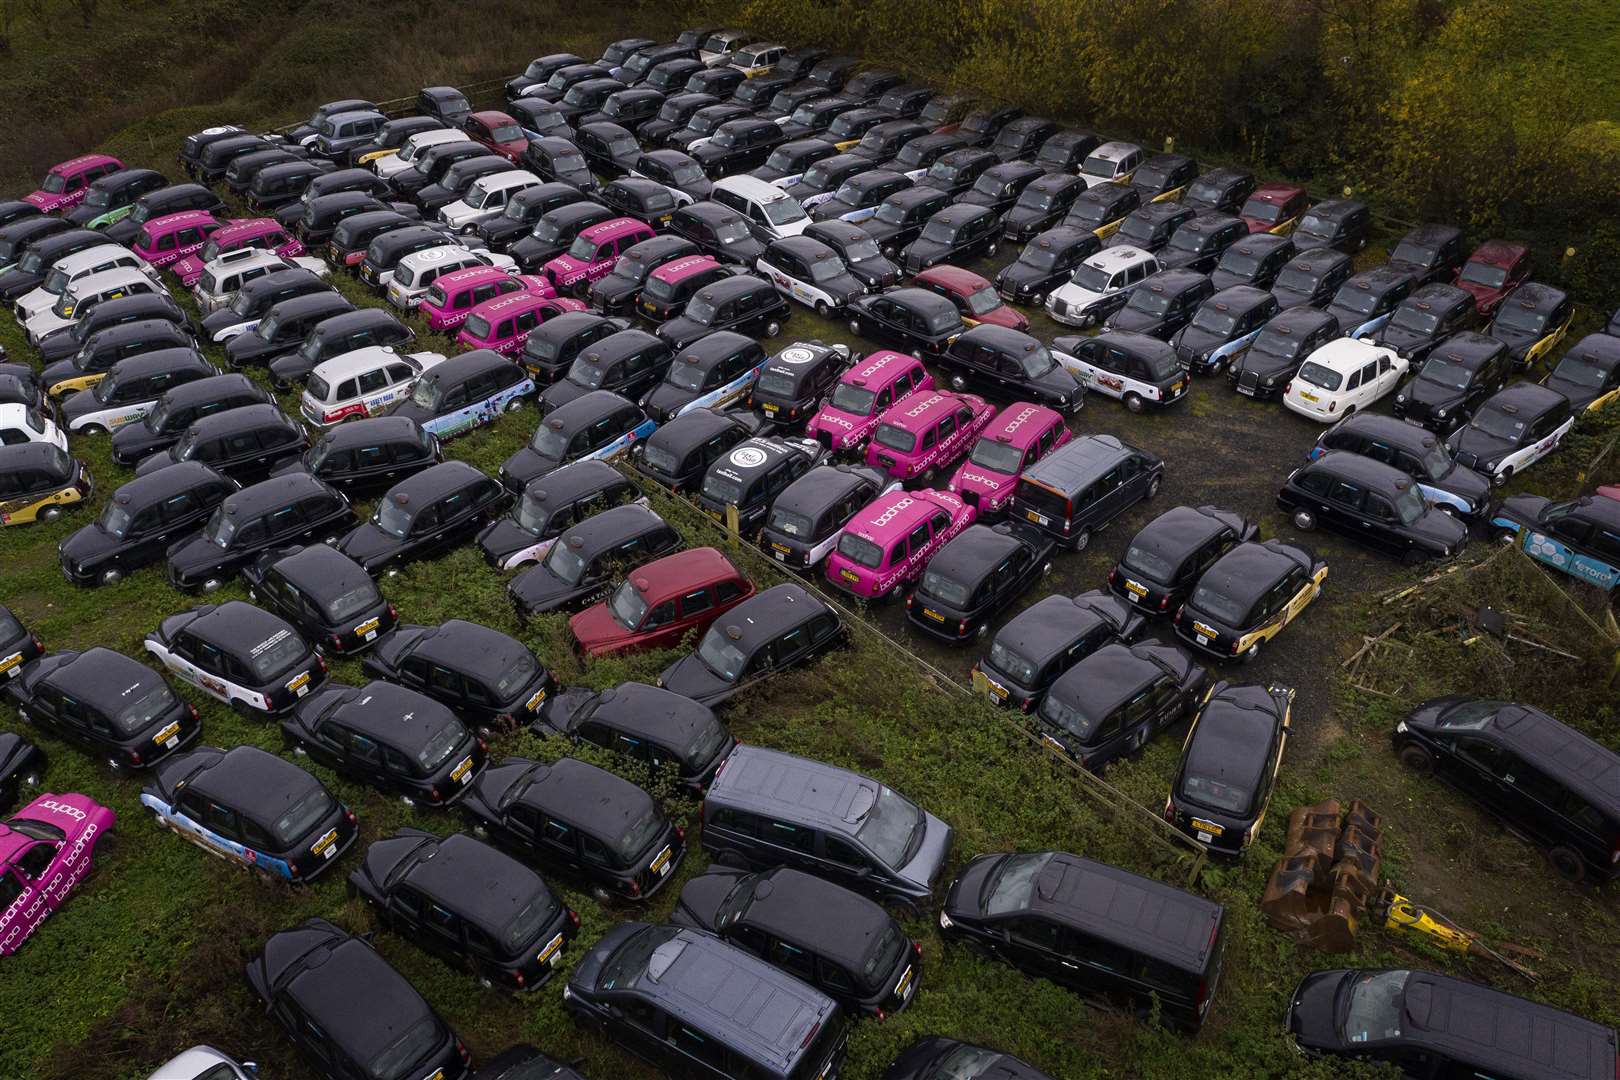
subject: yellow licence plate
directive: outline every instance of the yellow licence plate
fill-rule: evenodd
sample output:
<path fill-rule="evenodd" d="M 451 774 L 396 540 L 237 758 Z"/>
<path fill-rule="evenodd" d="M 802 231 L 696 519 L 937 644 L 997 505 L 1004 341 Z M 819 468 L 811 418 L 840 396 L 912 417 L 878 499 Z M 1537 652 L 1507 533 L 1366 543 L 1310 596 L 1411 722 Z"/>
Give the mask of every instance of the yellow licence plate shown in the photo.
<path fill-rule="evenodd" d="M 1044 516 L 1032 511 L 1026 511 L 1025 515 L 1027 519 L 1038 524 L 1045 524 L 1046 520 Z"/>
<path fill-rule="evenodd" d="M 1194 632 L 1203 635 L 1212 639 L 1218 636 L 1218 631 L 1214 628 L 1200 622 L 1194 621 Z"/>
<path fill-rule="evenodd" d="M 0 661 L 0 672 L 7 671 L 21 663 L 23 655 L 19 652 L 11 655 Z"/>
<path fill-rule="evenodd" d="M 1307 391 L 1302 390 L 1299 395 L 1305 400 L 1313 403 L 1319 401 L 1319 397 L 1316 395 Z"/>
<path fill-rule="evenodd" d="M 772 541 L 771 547 L 775 550 L 784 554 L 791 554 L 791 549 L 781 544 Z"/>
<path fill-rule="evenodd" d="M 1127 591 L 1137 596 L 1145 597 L 1148 591 L 1145 587 L 1131 580 L 1127 579 L 1124 584 Z"/>
<path fill-rule="evenodd" d="M 180 725 L 177 721 L 167 726 L 155 735 L 152 741 L 156 744 L 161 745 L 180 731 Z"/>
<path fill-rule="evenodd" d="M 287 688 L 291 690 L 296 690 L 308 683 L 310 679 L 310 674 L 306 671 L 301 673 L 286 684 Z"/>
<path fill-rule="evenodd" d="M 469 755 L 454 769 L 450 775 L 450 779 L 458 781 L 462 779 L 471 769 L 474 762 L 473 757 Z"/>
<path fill-rule="evenodd" d="M 311 853 L 319 853 L 332 845 L 335 841 L 337 837 L 337 833 L 336 829 L 332 829 L 313 845 L 311 849 Z"/>
<path fill-rule="evenodd" d="M 380 617 L 375 617 L 356 626 L 352 632 L 358 635 L 362 635 L 370 631 L 377 629 L 380 624 Z"/>
<path fill-rule="evenodd" d="M 1042 741 L 1054 749 L 1061 753 L 1068 754 L 1067 748 L 1061 742 L 1049 735 L 1043 734 Z"/>
<path fill-rule="evenodd" d="M 1211 836 L 1218 837 L 1224 833 L 1224 827 L 1216 823 L 1202 819 L 1192 818 L 1190 824 L 1196 830 L 1210 834 Z"/>
<path fill-rule="evenodd" d="M 858 583 L 860 579 L 858 574 L 853 571 L 846 569 L 840 570 L 840 576 L 853 583 Z"/>
<path fill-rule="evenodd" d="M 542 688 L 530 697 L 526 703 L 526 709 L 533 712 L 543 700 L 546 696 L 546 690 Z"/>
<path fill-rule="evenodd" d="M 779 405 L 768 403 L 762 403 L 761 407 L 766 413 L 773 414 L 779 411 Z"/>
<path fill-rule="evenodd" d="M 559 932 L 537 956 L 537 962 L 545 962 L 550 958 L 560 949 L 563 943 L 563 937 Z"/>
<path fill-rule="evenodd" d="M 650 865 L 649 870 L 655 873 L 660 871 L 670 860 L 672 849 L 666 846 L 660 854 L 654 859 Z"/>
<path fill-rule="evenodd" d="M 924 607 L 923 612 L 925 616 L 939 622 L 943 623 L 946 619 L 943 615 L 932 610 Z"/>

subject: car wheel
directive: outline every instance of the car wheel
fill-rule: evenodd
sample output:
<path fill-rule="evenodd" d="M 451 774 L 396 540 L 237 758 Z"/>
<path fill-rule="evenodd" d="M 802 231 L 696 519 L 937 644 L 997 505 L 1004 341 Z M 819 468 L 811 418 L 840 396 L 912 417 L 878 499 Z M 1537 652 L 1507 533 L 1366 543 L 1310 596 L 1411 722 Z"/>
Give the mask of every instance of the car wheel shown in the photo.
<path fill-rule="evenodd" d="M 1293 522 L 1296 527 L 1302 531 L 1310 532 L 1316 527 L 1316 520 L 1310 512 L 1305 510 L 1297 510 L 1293 516 Z"/>
<path fill-rule="evenodd" d="M 1579 853 L 1567 846 L 1560 845 L 1549 851 L 1547 857 L 1552 869 L 1564 880 L 1574 883 L 1582 881 L 1586 875 L 1586 865 Z"/>
<path fill-rule="evenodd" d="M 779 335 L 782 329 L 780 321 L 774 321 L 767 322 L 764 328 L 765 337 L 773 338 Z"/>
<path fill-rule="evenodd" d="M 307 756 L 307 750 L 303 744 L 299 743 L 295 743 L 291 748 L 293 755 L 302 757 Z"/>
<path fill-rule="evenodd" d="M 487 977 L 480 977 L 478 981 L 481 988 L 485 990 L 494 990 L 494 985 L 493 981 Z"/>
<path fill-rule="evenodd" d="M 471 830 L 472 834 L 479 840 L 487 841 L 489 838 L 489 833 L 487 828 L 483 823 L 473 824 Z"/>
<path fill-rule="evenodd" d="M 1123 403 L 1129 412 L 1135 414 L 1139 414 L 1143 412 L 1145 407 L 1144 401 L 1140 395 L 1134 392 L 1130 392 L 1124 396 Z"/>
<path fill-rule="evenodd" d="M 965 391 L 967 385 L 965 379 L 959 375 L 953 375 L 950 380 L 952 389 L 958 392 Z"/>
<path fill-rule="evenodd" d="M 830 308 L 826 302 L 818 300 L 814 306 L 814 311 L 818 317 L 825 319 L 830 316 Z"/>
<path fill-rule="evenodd" d="M 1424 552 L 1416 548 L 1410 548 L 1403 555 L 1403 564 L 1409 567 L 1415 567 L 1425 562 L 1427 557 Z"/>
<path fill-rule="evenodd" d="M 1412 772 L 1419 775 L 1426 775 L 1433 771 L 1435 761 L 1432 753 L 1422 746 L 1415 743 L 1407 743 L 1398 751 L 1398 759 L 1403 766 Z"/>
<path fill-rule="evenodd" d="M 108 435 L 108 429 L 104 426 L 97 424 L 91 424 L 82 429 L 83 433 L 88 436 Z"/>
<path fill-rule="evenodd" d="M 1491 483 L 1492 487 L 1499 488 L 1505 487 L 1511 480 L 1514 474 L 1513 466 L 1508 466 L 1500 473 L 1491 475 Z"/>
<path fill-rule="evenodd" d="M 1154 499 L 1159 492 L 1162 481 L 1162 476 L 1157 474 L 1152 477 L 1149 483 L 1146 493 L 1146 499 Z"/>
<path fill-rule="evenodd" d="M 60 518 L 62 512 L 56 505 L 45 509 L 38 514 L 39 518 L 46 522 L 53 522 Z"/>
<path fill-rule="evenodd" d="M 1073 551 L 1078 552 L 1085 550 L 1089 543 L 1091 535 L 1091 530 L 1087 527 L 1083 527 L 1079 532 L 1070 539 L 1069 546 Z"/>
<path fill-rule="evenodd" d="M 1035 307 L 1044 307 L 1047 297 L 1045 293 L 1035 293 L 1031 299 L 1031 305 Z"/>
<path fill-rule="evenodd" d="M 36 788 L 40 786 L 42 776 L 38 773 L 29 773 L 20 778 L 23 785 L 30 788 Z"/>
<path fill-rule="evenodd" d="M 606 906 L 611 904 L 614 898 L 610 892 L 604 887 L 600 885 L 592 885 L 589 890 L 590 896 L 599 904 Z"/>
<path fill-rule="evenodd" d="M 205 593 L 210 593 L 218 590 L 223 584 L 222 580 L 217 578 L 209 578 L 204 580 L 201 586 L 201 591 Z"/>
<path fill-rule="evenodd" d="M 862 322 L 857 318 L 852 318 L 849 322 L 849 328 L 852 334 L 859 336 L 864 336 Z"/>
<path fill-rule="evenodd" d="M 115 567 L 107 570 L 102 573 L 100 580 L 103 585 L 112 585 L 117 583 L 123 579 L 123 572 L 119 569 Z"/>
<path fill-rule="evenodd" d="M 504 411 L 509 413 L 518 411 L 524 406 L 524 398 L 518 397 L 510 400 L 505 407 Z"/>
<path fill-rule="evenodd" d="M 987 246 L 985 254 L 987 258 L 993 258 L 997 254 L 998 248 L 998 244 L 993 241 Z"/>
<path fill-rule="evenodd" d="M 408 795 L 403 795 L 400 797 L 403 805 L 410 810 L 416 810 L 418 807 L 417 801 L 412 797 Z"/>
<path fill-rule="evenodd" d="M 1264 643 L 1264 639 L 1256 641 L 1246 650 L 1240 655 L 1240 662 L 1245 663 L 1250 663 L 1258 657 L 1262 651 Z"/>

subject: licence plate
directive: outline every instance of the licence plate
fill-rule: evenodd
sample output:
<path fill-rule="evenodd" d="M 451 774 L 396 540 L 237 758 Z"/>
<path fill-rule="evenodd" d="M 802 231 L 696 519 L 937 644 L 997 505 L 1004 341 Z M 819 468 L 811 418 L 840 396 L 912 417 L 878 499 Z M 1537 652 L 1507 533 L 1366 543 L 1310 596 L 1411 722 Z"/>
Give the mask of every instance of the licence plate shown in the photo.
<path fill-rule="evenodd" d="M 1060 742 L 1051 736 L 1043 733 L 1041 741 L 1062 753 L 1068 754 L 1067 748 Z"/>
<path fill-rule="evenodd" d="M 945 621 L 945 617 L 941 614 L 934 611 L 932 609 L 924 608 L 923 613 L 926 617 L 942 623 Z"/>
<path fill-rule="evenodd" d="M 860 579 L 858 574 L 853 571 L 846 569 L 840 570 L 840 576 L 846 580 L 853 583 L 858 583 Z"/>
<path fill-rule="evenodd" d="M 771 414 L 773 415 L 779 411 L 779 406 L 774 404 L 764 403 L 761 407 L 766 414 Z"/>
<path fill-rule="evenodd" d="M 179 738 L 177 734 L 168 738 L 163 744 L 166 749 L 175 749 L 179 744 Z"/>
<path fill-rule="evenodd" d="M 1171 390 L 1172 395 L 1178 395 L 1184 391 L 1186 387 L 1185 381 L 1178 381 L 1172 385 Z"/>
<path fill-rule="evenodd" d="M 668 873 L 672 865 L 671 857 L 672 847 L 666 846 L 652 862 L 649 869 L 662 876 Z"/>
<path fill-rule="evenodd" d="M 790 552 L 790 549 L 785 546 L 778 543 L 772 542 L 771 546 L 775 551 L 785 555 Z"/>
<path fill-rule="evenodd" d="M 1198 831 L 1196 837 L 1199 842 L 1206 843 L 1210 843 L 1214 838 L 1212 834 L 1204 831 Z"/>
<path fill-rule="evenodd" d="M 323 853 L 329 859 L 336 850 L 336 844 L 337 830 L 331 829 L 310 849 L 315 853 Z"/>
<path fill-rule="evenodd" d="M 1304 400 L 1315 403 L 1319 401 L 1319 397 L 1316 395 L 1307 391 L 1301 390 L 1300 395 Z"/>
<path fill-rule="evenodd" d="M 473 763 L 473 759 L 470 755 L 457 765 L 450 775 L 450 779 L 458 781 L 464 784 L 470 780 Z"/>
<path fill-rule="evenodd" d="M 367 640 L 375 636 L 375 632 L 378 628 L 380 624 L 380 618 L 374 617 L 355 627 L 353 632 L 362 635 L 368 635 Z"/>
<path fill-rule="evenodd" d="M 1045 525 L 1049 523 L 1049 519 L 1045 516 L 1033 511 L 1026 511 L 1025 515 L 1027 519 L 1041 525 Z"/>
<path fill-rule="evenodd" d="M 774 557 L 780 562 L 785 563 L 787 558 L 786 554 L 779 552 L 774 552 Z"/>
<path fill-rule="evenodd" d="M 23 655 L 19 652 L 6 657 L 4 660 L 0 660 L 0 671 L 6 672 L 9 677 L 16 677 L 20 672 L 20 667 Z"/>
<path fill-rule="evenodd" d="M 297 697 L 301 698 L 307 695 L 309 688 L 307 685 L 302 685 L 296 688 L 295 693 Z"/>
<path fill-rule="evenodd" d="M 1008 697 L 1009 691 L 990 677 L 984 674 L 982 670 L 974 670 L 972 677 L 973 689 L 984 693 L 993 701 L 999 702 L 1004 700 Z"/>
<path fill-rule="evenodd" d="M 561 949 L 564 937 L 558 933 L 537 956 L 537 962 L 549 962 L 552 966 L 556 966 L 562 958 Z"/>
<path fill-rule="evenodd" d="M 303 672 L 287 683 L 287 688 L 296 691 L 302 691 L 306 689 L 310 677 L 308 672 Z"/>
<path fill-rule="evenodd" d="M 895 993 L 903 998 L 901 1000 L 909 1000 L 914 987 L 913 980 L 914 966 L 908 966 L 897 984 Z"/>
<path fill-rule="evenodd" d="M 176 722 L 165 727 L 153 737 L 153 742 L 164 745 L 170 748 L 177 744 L 180 723 Z"/>
<path fill-rule="evenodd" d="M 530 711 L 536 709 L 546 696 L 546 690 L 542 688 L 533 695 L 528 700 L 525 707 Z"/>
<path fill-rule="evenodd" d="M 1193 828 L 1199 832 L 1199 838 L 1206 842 L 1212 837 L 1221 836 L 1224 832 L 1224 827 L 1216 823 L 1201 819 L 1193 818 L 1190 823 Z"/>
<path fill-rule="evenodd" d="M 374 641 L 378 633 L 375 629 L 367 632 L 363 635 L 364 641 Z"/>
<path fill-rule="evenodd" d="M 656 307 L 650 302 L 644 302 L 640 305 L 644 311 L 649 314 L 656 314 Z"/>
<path fill-rule="evenodd" d="M 1237 392 L 1243 395 L 1250 396 L 1254 396 L 1256 392 L 1254 388 L 1241 385 L 1236 386 Z"/>
<path fill-rule="evenodd" d="M 1218 633 L 1214 628 L 1196 621 L 1193 627 L 1201 642 L 1216 637 Z"/>
<path fill-rule="evenodd" d="M 1139 598 L 1146 596 L 1148 590 L 1143 586 L 1129 579 L 1125 580 L 1125 587 L 1128 592 L 1132 594 L 1133 600 Z"/>

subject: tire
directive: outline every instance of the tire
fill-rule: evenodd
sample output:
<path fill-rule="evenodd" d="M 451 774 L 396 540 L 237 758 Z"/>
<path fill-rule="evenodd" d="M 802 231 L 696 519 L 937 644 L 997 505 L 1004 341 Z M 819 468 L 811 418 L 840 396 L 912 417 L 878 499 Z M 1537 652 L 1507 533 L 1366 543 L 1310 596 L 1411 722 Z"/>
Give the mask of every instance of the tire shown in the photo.
<path fill-rule="evenodd" d="M 1501 473 L 1492 475 L 1490 482 L 1493 488 L 1503 488 L 1513 479 L 1514 471 L 1512 466 L 1508 466 Z"/>
<path fill-rule="evenodd" d="M 1407 550 L 1403 555 L 1402 561 L 1405 566 L 1414 567 L 1419 565 L 1426 561 L 1426 555 L 1421 551 L 1415 548 Z"/>
<path fill-rule="evenodd" d="M 1091 531 L 1089 527 L 1083 527 L 1077 534 L 1070 538 L 1069 542 L 1069 546 L 1072 551 L 1079 552 L 1085 550 L 1089 544 L 1091 536 Z"/>
<path fill-rule="evenodd" d="M 55 506 L 51 506 L 41 511 L 38 515 L 39 519 L 45 522 L 53 522 L 59 519 L 61 515 L 61 509 Z"/>
<path fill-rule="evenodd" d="M 814 306 L 815 314 L 819 317 L 825 319 L 829 318 L 831 313 L 829 307 L 825 301 L 817 301 Z"/>
<path fill-rule="evenodd" d="M 1155 498 L 1159 491 L 1162 483 L 1162 475 L 1155 475 L 1150 481 L 1145 498 L 1149 500 Z"/>
<path fill-rule="evenodd" d="M 109 433 L 109 429 L 104 426 L 97 424 L 91 424 L 82 429 L 82 433 L 87 436 L 92 436 L 105 435 Z"/>
<path fill-rule="evenodd" d="M 1560 845 L 1550 850 L 1547 854 L 1549 864 L 1560 877 L 1571 883 L 1578 883 L 1584 880 L 1587 874 L 1585 861 L 1578 852 L 1568 846 Z"/>
<path fill-rule="evenodd" d="M 1433 755 L 1425 748 L 1414 743 L 1408 743 L 1399 749 L 1398 758 L 1403 766 L 1417 775 L 1427 775 L 1432 772 L 1435 764 Z"/>
<path fill-rule="evenodd" d="M 489 840 L 489 833 L 487 827 L 482 824 L 474 824 L 471 829 L 474 836 L 479 839 L 485 841 Z"/>
<path fill-rule="evenodd" d="M 950 383 L 953 390 L 958 392 L 962 392 L 966 390 L 966 381 L 961 375 L 953 375 L 950 379 Z"/>
<path fill-rule="evenodd" d="M 116 584 L 123 579 L 123 573 L 118 567 L 113 567 L 103 572 L 99 579 L 101 584 L 106 585 L 111 585 Z"/>
<path fill-rule="evenodd" d="M 1316 526 L 1316 520 L 1313 514 L 1305 510 L 1297 510 L 1293 516 L 1293 522 L 1296 528 L 1302 531 L 1308 532 L 1314 530 Z"/>
<path fill-rule="evenodd" d="M 216 578 L 208 578 L 203 581 L 200 587 L 202 593 L 211 593 L 218 590 L 223 584 L 223 580 Z"/>
<path fill-rule="evenodd" d="M 111 775 L 115 777 L 122 777 L 127 772 L 124 764 L 114 757 L 110 757 L 106 759 L 106 764 Z"/>
<path fill-rule="evenodd" d="M 986 248 L 985 255 L 988 258 L 993 258 L 996 256 L 999 244 L 993 240 Z"/>
<path fill-rule="evenodd" d="M 611 904 L 614 898 L 610 892 L 604 887 L 600 885 L 594 885 L 589 888 L 589 895 L 599 904 L 605 906 Z"/>
<path fill-rule="evenodd" d="M 1256 659 L 1262 652 L 1266 640 L 1262 639 L 1255 642 L 1250 648 L 1240 655 L 1239 661 L 1246 664 L 1250 663 Z"/>
<path fill-rule="evenodd" d="M 766 323 L 764 329 L 764 333 L 767 338 L 775 338 L 780 334 L 782 327 L 780 322 L 774 320 Z"/>
<path fill-rule="evenodd" d="M 509 413 L 518 411 L 523 408 L 524 402 L 524 398 L 518 397 L 510 400 L 505 407 L 503 411 Z"/>
<path fill-rule="evenodd" d="M 852 334 L 859 336 L 864 336 L 863 327 L 861 320 L 857 318 L 851 318 L 849 321 L 849 328 Z"/>
<path fill-rule="evenodd" d="M 1130 392 L 1125 395 L 1123 399 L 1123 403 L 1127 410 L 1134 414 L 1140 414 L 1145 410 L 1145 405 L 1144 401 L 1140 395 L 1134 392 Z"/>
<path fill-rule="evenodd" d="M 1044 308 L 1047 297 L 1046 293 L 1037 293 L 1032 296 L 1030 303 L 1032 307 Z"/>

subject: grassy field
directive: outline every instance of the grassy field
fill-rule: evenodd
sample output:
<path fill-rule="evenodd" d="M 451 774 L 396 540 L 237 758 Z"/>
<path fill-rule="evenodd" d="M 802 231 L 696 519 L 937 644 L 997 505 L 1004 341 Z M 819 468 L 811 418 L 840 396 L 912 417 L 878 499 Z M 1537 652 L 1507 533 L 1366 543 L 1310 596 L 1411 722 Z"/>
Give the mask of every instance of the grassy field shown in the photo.
<path fill-rule="evenodd" d="M 1288 990 L 1310 969 L 1347 964 L 1440 967 L 1553 1002 L 1610 1024 L 1620 1022 L 1613 958 L 1620 932 L 1613 894 L 1552 882 L 1537 854 L 1452 793 L 1402 775 L 1387 748 L 1389 727 L 1417 699 L 1462 688 L 1530 700 L 1608 741 L 1620 737 L 1613 692 L 1602 685 L 1615 649 L 1600 601 L 1480 543 L 1468 551 L 1469 568 L 1400 602 L 1382 598 L 1414 578 L 1333 541 L 1315 539 L 1335 565 L 1327 596 L 1290 635 L 1299 647 L 1231 676 L 1243 682 L 1285 677 L 1302 689 L 1282 785 L 1255 850 L 1239 865 L 1205 869 L 1195 888 L 1229 908 L 1227 971 L 1209 1025 L 1196 1041 L 1170 1035 L 939 943 L 930 912 L 907 927 L 925 943 L 925 976 L 914 1006 L 886 1022 L 858 1026 L 849 1075 L 871 1079 L 916 1035 L 935 1032 L 1000 1046 L 1062 1078 L 1345 1077 L 1380 1073 L 1303 1062 L 1279 1032 Z M 121 821 L 92 878 L 26 949 L 0 967 L 0 1078 L 142 1080 L 161 1060 L 198 1041 L 259 1061 L 267 1079 L 310 1075 L 250 996 L 240 970 L 269 934 L 317 913 L 358 931 L 369 921 L 342 886 L 359 853 L 311 888 L 269 887 L 158 830 L 138 802 L 139 780 L 114 780 L 77 752 L 42 738 L 52 757 L 48 789 L 82 791 L 116 808 Z M 924 653 L 944 674 L 925 669 L 872 628 L 905 638 L 891 609 L 856 612 L 853 648 L 737 702 L 724 716 L 740 738 L 857 768 L 901 790 L 957 828 L 954 866 L 984 851 L 1060 847 L 1184 885 L 1190 865 L 1150 821 L 1180 755 L 1176 732 L 1108 772 L 1114 795 L 1085 782 L 960 688 L 967 657 Z M 270 6 L 251 32 L 228 5 L 202 11 L 217 35 L 258 34 L 211 70 L 184 48 L 165 62 L 172 89 L 119 115 L 113 95 L 85 104 L 95 119 L 60 145 L 7 130 L 0 160 L 56 159 L 93 144 L 113 148 L 133 163 L 168 166 L 184 132 L 225 119 L 263 126 L 301 117 L 315 101 L 351 92 L 386 99 L 431 82 L 462 82 L 516 70 L 530 54 L 567 48 L 592 56 L 608 38 L 667 29 L 668 11 L 494 4 L 476 10 L 483 32 L 440 43 L 432 18 L 390 4 L 332 23 L 336 4 Z M 1292 806 L 1327 797 L 1363 797 L 1386 816 L 1386 876 L 1470 927 L 1541 952 L 1538 986 L 1367 926 L 1352 958 L 1307 953 L 1265 927 L 1256 905 Z M 1117 430 L 1167 454 L 1175 483 L 1147 514 L 1181 501 L 1244 500 L 1260 509 L 1311 433 L 1277 410 L 1201 389 L 1186 412 L 1136 420 L 1095 399 L 1077 421 L 1081 430 Z M 197 602 L 173 592 L 155 567 L 107 589 L 73 590 L 60 577 L 54 544 L 93 513 L 89 508 L 58 523 L 0 533 L 0 596 L 54 649 L 104 644 L 133 655 L 162 616 Z M 375 942 L 485 1058 L 520 1039 L 586 1062 L 596 1080 L 650 1074 L 615 1048 L 576 1029 L 561 1011 L 559 983 L 518 999 L 486 990 L 395 936 L 381 933 Z M 522 636 L 565 683 L 602 687 L 654 676 L 674 653 L 581 664 L 559 616 L 517 624 L 497 574 L 469 548 L 383 583 L 407 622 L 470 618 Z M 1582 472 L 1620 430 L 1612 416 L 1583 426 L 1562 452 L 1517 482 L 1522 489 L 1560 495 L 1620 477 L 1620 454 L 1610 453 L 1591 476 Z M 314 768 L 358 812 L 365 842 L 406 824 L 450 832 L 454 817 L 424 815 Z M 1455 626 L 1481 602 L 1522 614 L 1532 637 L 1579 658 L 1573 661 L 1490 639 L 1469 644 Z M 528 409 L 447 445 L 450 454 L 491 471 L 533 430 Z M 203 709 L 206 743 L 280 748 L 280 733 L 186 694 Z M 1121 537 L 1110 534 L 1083 557 L 1067 556 L 1044 592 L 1095 588 Z M 31 42 L 0 74 L 0 93 L 41 78 L 69 36 Z M 570 890 L 587 943 L 617 919 L 663 917 L 675 900 L 673 887 L 646 911 L 609 910 Z M 721 538 L 685 503 L 655 495 L 655 505 L 693 545 Z M 110 462 L 105 438 L 73 443 L 98 478 L 98 500 L 130 475 Z M 667 778 L 639 775 L 616 759 L 592 757 L 656 791 L 688 823 L 697 807 L 675 796 Z M 563 745 L 522 734 L 499 740 L 494 753 L 559 757 Z M 1363 639 L 1402 623 L 1351 680 L 1340 667 Z M 850 341 L 846 329 L 798 312 L 788 335 Z M 763 587 L 780 579 L 766 560 L 743 548 L 733 554 Z M 87 64 L 150 39 L 83 41 Z M 13 323 L 0 318 L 0 341 L 16 359 L 30 356 Z M 335 662 L 335 679 L 360 682 L 357 662 Z M 380 56 L 366 43 L 385 31 L 394 48 Z M 1265 535 L 1286 535 L 1286 522 L 1266 513 Z M 418 324 L 422 348 L 450 349 Z M 35 734 L 3 705 L 0 723 Z M 377 303 L 345 280 L 339 284 L 356 301 Z M 681 880 L 702 869 L 695 847 Z"/>

